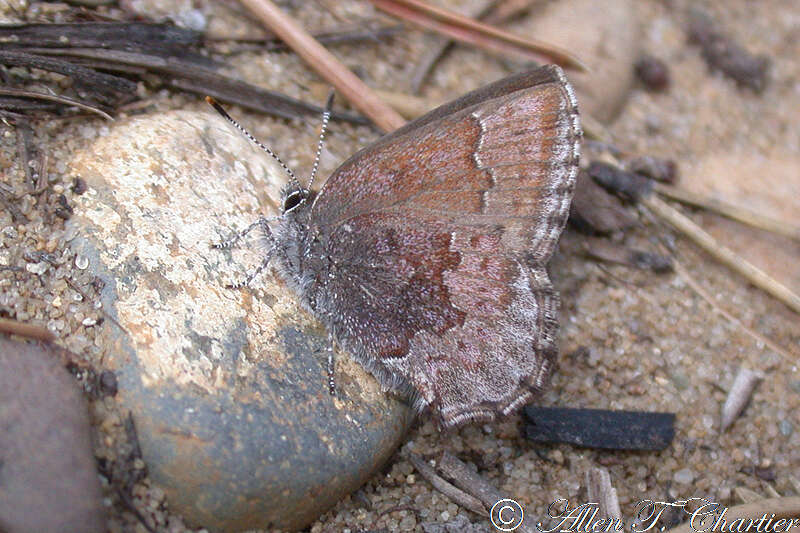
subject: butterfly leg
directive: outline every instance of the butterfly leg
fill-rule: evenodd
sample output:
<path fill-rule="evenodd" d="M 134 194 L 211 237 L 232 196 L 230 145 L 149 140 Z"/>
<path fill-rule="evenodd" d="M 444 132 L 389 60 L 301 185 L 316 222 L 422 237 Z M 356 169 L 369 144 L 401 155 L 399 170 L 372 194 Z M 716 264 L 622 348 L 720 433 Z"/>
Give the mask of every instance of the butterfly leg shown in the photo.
<path fill-rule="evenodd" d="M 212 249 L 228 249 L 232 248 L 244 237 L 257 227 L 260 227 L 267 238 L 271 243 L 273 240 L 271 232 L 267 223 L 271 220 L 261 215 L 258 219 L 243 230 L 235 234 L 231 237 L 219 243 L 212 244 Z"/>
<path fill-rule="evenodd" d="M 331 396 L 336 396 L 335 376 L 334 372 L 335 368 L 334 342 L 333 338 L 329 333 L 328 337 L 327 352 L 327 371 L 329 392 Z"/>
<path fill-rule="evenodd" d="M 261 229 L 270 246 L 261 264 L 242 281 L 226 285 L 227 288 L 236 289 L 248 286 L 269 264 L 275 247 L 274 240 L 268 222 L 270 219 L 260 216 L 257 221 L 253 223 L 243 230 L 239 232 L 232 237 L 220 243 L 211 246 L 215 249 L 229 249 L 233 247 L 245 236 L 257 227 Z"/>
<path fill-rule="evenodd" d="M 261 264 L 242 281 L 237 282 L 227 285 L 227 288 L 233 289 L 237 289 L 242 288 L 247 286 L 269 265 L 274 248 L 270 248 Z"/>

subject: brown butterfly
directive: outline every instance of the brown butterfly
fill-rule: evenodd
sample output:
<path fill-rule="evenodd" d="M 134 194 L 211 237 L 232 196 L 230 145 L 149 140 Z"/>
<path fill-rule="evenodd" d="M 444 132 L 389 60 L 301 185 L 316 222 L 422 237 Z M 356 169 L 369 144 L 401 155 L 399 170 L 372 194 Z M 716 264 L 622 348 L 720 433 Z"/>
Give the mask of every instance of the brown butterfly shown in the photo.
<path fill-rule="evenodd" d="M 386 388 L 408 397 L 418 411 L 429 409 L 442 429 L 508 414 L 528 402 L 547 382 L 557 354 L 559 300 L 545 269 L 567 219 L 578 167 L 581 132 L 575 94 L 558 66 L 546 66 L 495 82 L 434 110 L 355 154 L 333 173 L 318 193 L 302 186 L 293 176 L 282 192 L 282 215 L 253 224 L 263 229 L 272 245 L 263 265 L 270 263 L 303 303 L 327 328 L 333 340 L 359 361 Z M 332 393 L 333 359 L 331 349 L 328 365 Z M 217 103 L 213 105 L 234 124 Z M 233 244 L 244 232 L 222 246 Z"/>

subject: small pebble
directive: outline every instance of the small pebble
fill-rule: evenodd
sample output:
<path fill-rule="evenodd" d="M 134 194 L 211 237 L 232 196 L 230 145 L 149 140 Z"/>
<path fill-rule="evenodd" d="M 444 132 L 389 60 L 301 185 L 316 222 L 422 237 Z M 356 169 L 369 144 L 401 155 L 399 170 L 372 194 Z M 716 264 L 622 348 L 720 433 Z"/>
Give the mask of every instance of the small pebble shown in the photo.
<path fill-rule="evenodd" d="M 554 461 L 555 463 L 560 465 L 564 464 L 564 456 L 562 451 L 557 449 L 550 454 L 550 459 Z"/>
<path fill-rule="evenodd" d="M 104 395 L 111 396 L 115 396 L 118 391 L 118 384 L 116 375 L 113 371 L 105 370 L 100 375 L 98 381 L 100 389 Z"/>
<path fill-rule="evenodd" d="M 626 169 L 630 171 L 647 177 L 655 180 L 667 183 L 673 183 L 677 180 L 678 174 L 678 167 L 674 160 L 647 155 L 632 158 L 625 163 Z"/>
<path fill-rule="evenodd" d="M 676 483 L 681 484 L 690 484 L 694 479 L 694 474 L 692 470 L 688 468 L 684 468 L 675 472 L 673 478 Z"/>
<path fill-rule="evenodd" d="M 638 78 L 649 91 L 664 91 L 670 86 L 671 80 L 669 68 L 665 62 L 653 56 L 645 55 L 636 62 L 635 67 L 635 72 Z"/>
<path fill-rule="evenodd" d="M 745 367 L 741 367 L 730 390 L 722 409 L 721 420 L 721 431 L 724 432 L 741 413 L 749 401 L 755 387 L 760 380 L 763 379 L 763 373 L 751 370 Z"/>
<path fill-rule="evenodd" d="M 31 273 L 37 275 L 41 275 L 45 273 L 49 269 L 50 265 L 45 261 L 35 263 L 29 263 L 25 265 L 26 270 Z"/>
<path fill-rule="evenodd" d="M 73 194 L 78 195 L 82 195 L 87 189 L 87 184 L 82 178 L 78 177 L 73 180 L 72 188 Z"/>
<path fill-rule="evenodd" d="M 175 22 L 180 26 L 197 31 L 204 31 L 208 25 L 208 21 L 203 12 L 198 9 L 190 9 L 179 14 L 176 18 Z"/>

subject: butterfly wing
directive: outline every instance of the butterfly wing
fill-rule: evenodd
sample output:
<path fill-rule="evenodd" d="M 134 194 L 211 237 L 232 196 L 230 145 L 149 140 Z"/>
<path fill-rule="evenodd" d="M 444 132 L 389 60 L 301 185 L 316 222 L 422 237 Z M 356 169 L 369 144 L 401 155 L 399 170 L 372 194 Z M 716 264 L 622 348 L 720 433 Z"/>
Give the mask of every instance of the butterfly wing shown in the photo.
<path fill-rule="evenodd" d="M 319 235 L 331 268 L 313 287 L 317 311 L 339 342 L 387 386 L 412 391 L 418 408 L 429 406 L 445 427 L 509 412 L 528 401 L 544 384 L 555 359 L 558 299 L 544 269 L 566 221 L 577 171 L 580 130 L 574 95 L 557 66 L 538 70 L 538 83 L 421 121 L 348 160 L 331 176 L 313 205 L 310 218 L 311 232 Z"/>

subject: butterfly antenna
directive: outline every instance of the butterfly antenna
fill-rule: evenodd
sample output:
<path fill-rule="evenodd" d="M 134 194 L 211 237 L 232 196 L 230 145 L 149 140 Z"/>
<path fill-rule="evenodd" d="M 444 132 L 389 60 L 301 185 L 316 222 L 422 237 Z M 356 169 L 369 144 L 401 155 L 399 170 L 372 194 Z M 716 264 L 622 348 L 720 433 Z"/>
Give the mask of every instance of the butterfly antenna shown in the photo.
<path fill-rule="evenodd" d="M 323 146 L 328 123 L 330 119 L 335 92 L 332 89 L 328 97 L 322 119 L 322 125 L 315 158 L 307 188 L 310 190 L 319 167 L 319 163 Z"/>
<path fill-rule="evenodd" d="M 294 173 L 274 152 L 259 141 L 225 111 L 223 107 L 215 99 L 210 96 L 205 97 L 206 102 L 212 106 L 219 114 L 229 122 L 251 141 L 257 145 L 268 154 L 275 159 L 288 175 L 291 180 L 299 185 L 299 182 Z"/>

